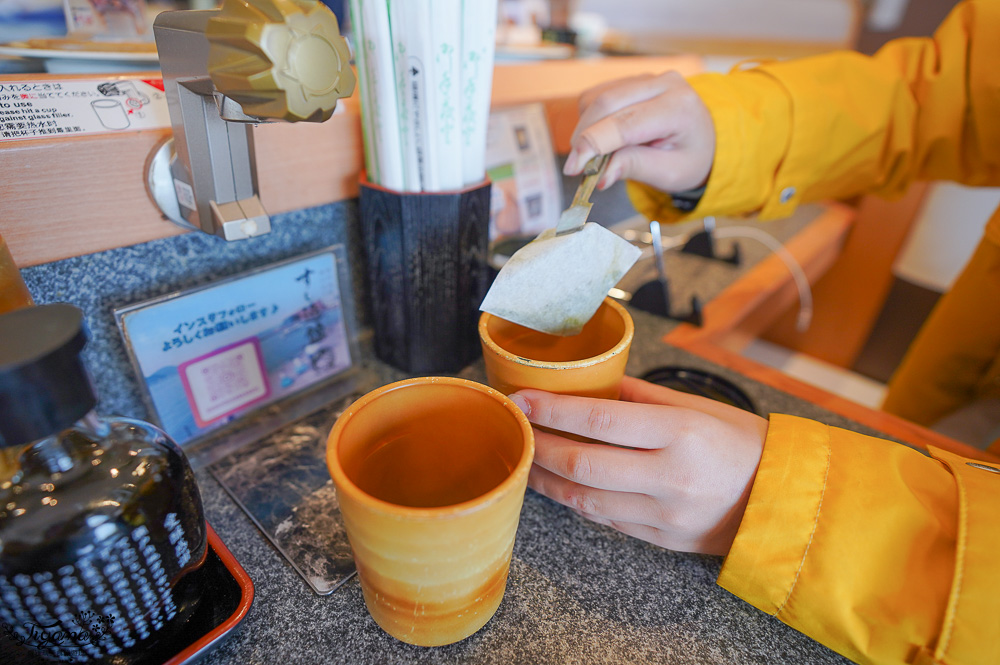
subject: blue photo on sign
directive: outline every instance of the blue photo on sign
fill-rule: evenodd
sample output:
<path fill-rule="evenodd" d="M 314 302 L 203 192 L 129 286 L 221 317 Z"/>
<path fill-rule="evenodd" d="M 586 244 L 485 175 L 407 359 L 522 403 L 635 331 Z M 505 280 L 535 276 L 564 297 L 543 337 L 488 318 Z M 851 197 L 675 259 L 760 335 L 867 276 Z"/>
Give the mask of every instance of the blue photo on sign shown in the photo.
<path fill-rule="evenodd" d="M 256 409 L 343 373 L 353 365 L 351 341 L 345 316 L 336 254 L 328 250 L 218 283 L 115 312 L 124 337 L 161 427 L 179 443 L 193 440 Z"/>

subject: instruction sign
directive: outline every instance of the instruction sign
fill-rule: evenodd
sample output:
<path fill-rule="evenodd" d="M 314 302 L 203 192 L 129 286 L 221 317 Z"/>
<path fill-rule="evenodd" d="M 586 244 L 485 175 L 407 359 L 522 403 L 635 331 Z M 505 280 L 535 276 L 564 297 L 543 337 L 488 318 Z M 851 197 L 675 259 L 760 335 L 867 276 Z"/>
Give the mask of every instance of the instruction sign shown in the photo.
<path fill-rule="evenodd" d="M 32 81 L 0 81 L 0 141 L 5 141 L 168 128 L 170 121 L 162 78 L 144 79 L 112 76 L 103 78 Z"/>

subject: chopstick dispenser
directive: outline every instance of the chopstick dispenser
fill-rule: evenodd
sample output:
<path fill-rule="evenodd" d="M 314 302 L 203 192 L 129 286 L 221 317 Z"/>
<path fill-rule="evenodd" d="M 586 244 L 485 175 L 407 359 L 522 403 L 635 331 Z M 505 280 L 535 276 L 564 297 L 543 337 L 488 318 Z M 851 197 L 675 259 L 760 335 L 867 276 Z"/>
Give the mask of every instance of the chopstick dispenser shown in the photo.
<path fill-rule="evenodd" d="M 259 199 L 252 128 L 254 124 L 276 120 L 322 122 L 332 115 L 338 99 L 352 94 L 355 82 L 346 41 L 341 37 L 335 15 L 322 3 L 303 0 L 226 0 L 218 10 L 162 12 L 156 18 L 153 25 L 174 137 L 159 147 L 148 164 L 147 179 L 151 195 L 168 218 L 181 225 L 235 241 L 270 232 L 270 220 Z"/>

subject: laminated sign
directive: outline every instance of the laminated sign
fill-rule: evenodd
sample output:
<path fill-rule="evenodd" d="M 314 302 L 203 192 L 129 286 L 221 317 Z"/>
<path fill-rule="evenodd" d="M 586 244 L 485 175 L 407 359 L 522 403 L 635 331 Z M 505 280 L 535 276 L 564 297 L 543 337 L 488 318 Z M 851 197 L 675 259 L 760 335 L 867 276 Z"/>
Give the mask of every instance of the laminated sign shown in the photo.
<path fill-rule="evenodd" d="M 170 121 L 162 78 L 143 79 L 111 76 L 103 78 L 32 81 L 0 81 L 0 141 L 32 139 L 169 128 Z"/>
<path fill-rule="evenodd" d="M 196 288 L 116 310 L 116 317 L 155 419 L 181 445 L 203 436 L 254 411 L 345 372 L 354 365 L 350 316 L 345 316 L 343 265 L 332 248 Z"/>

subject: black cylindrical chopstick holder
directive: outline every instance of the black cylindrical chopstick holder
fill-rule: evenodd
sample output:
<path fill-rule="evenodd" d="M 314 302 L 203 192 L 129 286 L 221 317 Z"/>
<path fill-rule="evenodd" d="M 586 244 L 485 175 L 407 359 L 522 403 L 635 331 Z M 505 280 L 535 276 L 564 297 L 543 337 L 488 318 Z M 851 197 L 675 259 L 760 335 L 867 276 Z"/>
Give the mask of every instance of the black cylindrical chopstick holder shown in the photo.
<path fill-rule="evenodd" d="M 375 337 L 375 349 L 379 359 L 411 373 L 455 372 L 480 356 L 477 327 L 480 305 L 489 287 L 491 274 L 488 267 L 488 234 L 491 186 L 489 180 L 458 191 L 434 193 L 405 193 L 393 191 L 368 182 L 363 173 L 360 184 L 360 217 L 368 272 L 370 301 Z"/>

